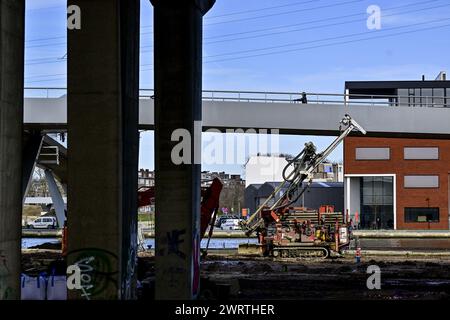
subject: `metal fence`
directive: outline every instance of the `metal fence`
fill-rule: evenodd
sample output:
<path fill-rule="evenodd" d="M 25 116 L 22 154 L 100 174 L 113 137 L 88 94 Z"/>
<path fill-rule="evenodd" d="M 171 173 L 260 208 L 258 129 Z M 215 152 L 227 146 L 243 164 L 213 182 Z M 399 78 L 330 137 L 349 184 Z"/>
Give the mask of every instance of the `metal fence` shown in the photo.
<path fill-rule="evenodd" d="M 305 93 L 308 104 L 327 104 L 348 106 L 351 105 L 365 105 L 395 107 L 399 106 L 420 107 L 450 107 L 450 97 L 422 96 L 414 97 L 414 103 L 405 103 L 401 104 L 400 101 L 409 97 L 368 95 L 325 93 Z M 204 90 L 202 94 L 203 100 L 208 101 L 236 102 L 245 103 L 255 102 L 262 103 L 302 103 L 302 92 L 269 92 L 245 91 L 208 90 Z M 25 89 L 25 98 L 58 98 L 68 93 L 66 88 L 50 88 L 30 87 Z M 154 99 L 154 93 L 153 89 L 140 89 L 140 99 Z"/>

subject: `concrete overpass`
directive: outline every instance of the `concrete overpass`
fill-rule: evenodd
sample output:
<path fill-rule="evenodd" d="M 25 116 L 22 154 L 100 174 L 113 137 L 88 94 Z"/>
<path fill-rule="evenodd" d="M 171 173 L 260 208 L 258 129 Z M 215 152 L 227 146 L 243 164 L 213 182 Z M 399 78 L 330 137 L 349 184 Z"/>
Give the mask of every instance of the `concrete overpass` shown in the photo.
<path fill-rule="evenodd" d="M 280 133 L 308 135 L 336 135 L 338 131 L 338 123 L 346 112 L 356 119 L 368 131 L 368 135 L 386 137 L 402 136 L 411 137 L 450 138 L 450 127 L 448 123 L 450 108 L 429 106 L 425 107 L 393 106 L 388 103 L 375 98 L 371 100 L 345 101 L 344 95 L 334 94 L 322 94 L 310 93 L 307 105 L 297 102 L 298 93 L 231 91 L 203 91 L 203 130 L 214 128 L 224 131 L 228 129 L 279 129 Z M 45 92 L 46 97 L 33 97 L 25 98 L 24 105 L 24 120 L 25 128 L 47 131 L 65 131 L 67 126 L 67 96 L 63 93 L 65 89 L 39 89 L 41 94 Z M 154 102 L 151 90 L 141 90 L 139 113 L 139 129 L 154 129 Z M 56 93 L 63 94 L 58 97 L 51 97 Z"/>

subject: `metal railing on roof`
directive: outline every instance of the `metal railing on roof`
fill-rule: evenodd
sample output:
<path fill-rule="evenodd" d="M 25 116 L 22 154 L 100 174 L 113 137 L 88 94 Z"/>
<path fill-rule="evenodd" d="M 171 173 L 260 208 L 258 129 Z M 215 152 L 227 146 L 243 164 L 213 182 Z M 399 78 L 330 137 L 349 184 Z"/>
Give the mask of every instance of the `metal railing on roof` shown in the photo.
<path fill-rule="evenodd" d="M 354 105 L 365 105 L 395 107 L 399 106 L 418 107 L 450 107 L 450 97 L 422 96 L 411 96 L 407 97 L 391 95 L 373 95 L 351 94 L 323 93 L 306 93 L 307 104 L 320 104 L 341 105 L 345 106 Z M 248 103 L 252 102 L 265 103 L 302 103 L 302 92 L 273 92 L 216 90 L 204 90 L 202 94 L 203 100 L 208 101 L 235 102 Z M 30 87 L 25 89 L 25 98 L 58 98 L 68 93 L 66 88 L 52 88 Z M 154 99 L 154 93 L 153 89 L 140 89 L 140 99 Z M 406 99 L 408 103 L 402 103 Z"/>

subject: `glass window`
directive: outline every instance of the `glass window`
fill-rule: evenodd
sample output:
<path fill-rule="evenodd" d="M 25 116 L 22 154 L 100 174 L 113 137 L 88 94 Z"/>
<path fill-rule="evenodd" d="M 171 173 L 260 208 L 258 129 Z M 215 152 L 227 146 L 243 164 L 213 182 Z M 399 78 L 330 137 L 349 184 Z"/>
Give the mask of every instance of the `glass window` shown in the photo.
<path fill-rule="evenodd" d="M 385 185 L 394 183 L 393 182 L 393 178 L 391 177 L 382 177 L 383 183 Z M 393 194 L 393 189 L 391 188 L 384 188 L 384 195 L 387 195 L 392 196 Z"/>
<path fill-rule="evenodd" d="M 424 90 L 423 88 L 421 93 L 421 89 L 415 89 L 415 93 L 414 94 L 415 98 L 414 102 L 416 107 L 419 107 L 426 103 L 426 98 L 422 98 L 425 96 L 424 92 L 425 88 Z M 431 94 L 429 95 L 430 97 L 432 96 L 432 91 L 430 91 Z"/>
<path fill-rule="evenodd" d="M 427 97 L 432 97 L 433 93 L 433 89 L 431 88 L 423 88 L 421 89 L 422 95 L 422 96 Z M 418 90 L 420 89 L 415 89 Z"/>
<path fill-rule="evenodd" d="M 375 197 L 379 197 L 383 195 L 383 181 L 382 177 L 374 177 L 373 184 L 373 194 Z"/>
<path fill-rule="evenodd" d="M 366 205 L 371 205 L 375 204 L 373 202 L 373 196 L 371 195 L 364 195 L 363 198 L 363 204 Z"/>
<path fill-rule="evenodd" d="M 446 107 L 450 107 L 450 88 L 447 88 L 446 91 L 446 99 L 447 97 L 446 102 Z"/>
<path fill-rule="evenodd" d="M 399 97 L 399 105 L 402 106 L 408 106 L 409 104 L 409 99 L 406 95 L 406 97 Z"/>
<path fill-rule="evenodd" d="M 435 160 L 439 159 L 439 148 L 437 147 L 405 147 L 404 150 L 404 159 L 407 160 L 417 159 L 418 160 Z"/>
<path fill-rule="evenodd" d="M 406 175 L 408 176 L 404 176 L 404 187 L 407 188 L 438 188 L 439 186 L 439 176 L 437 175 Z"/>
<path fill-rule="evenodd" d="M 408 95 L 409 90 L 407 89 L 398 89 L 398 96 L 401 97 L 408 97 L 409 93 Z"/>
<path fill-rule="evenodd" d="M 409 101 L 409 97 L 408 99 L 409 94 L 409 90 L 407 89 L 398 89 L 398 98 L 399 104 L 400 106 L 404 106 L 408 105 Z"/>
<path fill-rule="evenodd" d="M 444 97 L 445 95 L 444 88 L 436 88 L 434 89 L 433 90 L 433 106 L 436 107 L 443 107 L 444 105 Z"/>
<path fill-rule="evenodd" d="M 389 160 L 390 158 L 390 148 L 380 148 L 373 147 L 369 148 L 356 148 L 355 151 L 356 152 L 355 157 L 356 160 Z"/>
<path fill-rule="evenodd" d="M 360 227 L 364 229 L 393 229 L 394 225 L 393 212 L 393 177 L 362 177 L 360 182 L 361 186 L 361 216 Z"/>
<path fill-rule="evenodd" d="M 414 106 L 415 102 L 414 98 L 415 94 L 415 90 L 410 88 L 409 90 L 408 88 L 408 97 L 409 95 L 408 101 L 408 105 L 410 106 Z"/>
<path fill-rule="evenodd" d="M 428 207 L 422 208 L 415 207 L 415 208 L 411 207 L 407 208 L 404 209 L 404 218 L 406 223 L 421 222 L 439 222 L 439 208 L 432 208 Z"/>

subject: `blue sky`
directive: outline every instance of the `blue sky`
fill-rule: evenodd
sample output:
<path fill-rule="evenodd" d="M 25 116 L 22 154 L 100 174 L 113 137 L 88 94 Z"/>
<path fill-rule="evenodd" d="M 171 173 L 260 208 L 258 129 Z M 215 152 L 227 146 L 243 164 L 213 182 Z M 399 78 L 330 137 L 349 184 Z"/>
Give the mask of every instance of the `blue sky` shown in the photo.
<path fill-rule="evenodd" d="M 448 55 L 450 51 L 450 4 L 448 0 L 262 0 L 217 0 L 216 4 L 204 19 L 204 89 L 221 90 L 294 91 L 342 93 L 345 80 L 418 80 L 423 73 L 429 79 L 434 78 L 442 70 L 450 71 Z M 65 0 L 27 0 L 26 43 L 26 66 L 25 81 L 27 87 L 66 87 Z M 141 88 L 153 88 L 152 7 L 148 0 L 142 0 L 141 8 Z M 280 142 L 280 151 L 293 154 L 298 152 L 306 141 L 313 141 L 322 150 L 333 138 L 327 137 L 283 136 Z M 153 169 L 153 132 L 142 133 L 141 144 L 140 166 Z M 366 25 L 368 5 L 379 5 L 382 11 L 382 30 L 369 30 Z M 223 170 L 233 173 L 242 173 L 242 165 L 205 165 L 203 170 Z M 342 160 L 342 147 L 331 156 L 332 160 Z"/>

